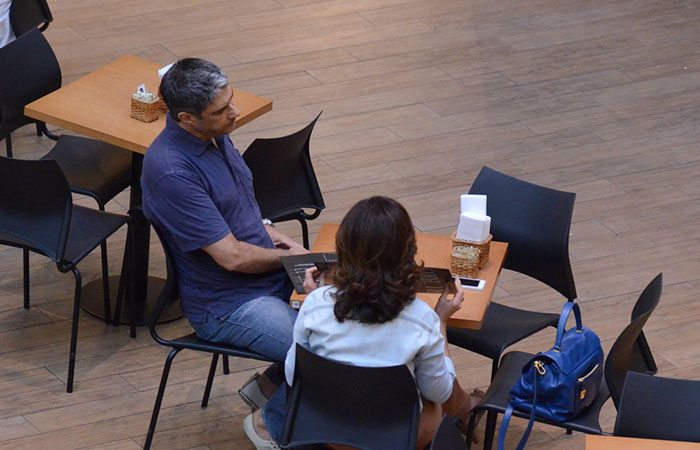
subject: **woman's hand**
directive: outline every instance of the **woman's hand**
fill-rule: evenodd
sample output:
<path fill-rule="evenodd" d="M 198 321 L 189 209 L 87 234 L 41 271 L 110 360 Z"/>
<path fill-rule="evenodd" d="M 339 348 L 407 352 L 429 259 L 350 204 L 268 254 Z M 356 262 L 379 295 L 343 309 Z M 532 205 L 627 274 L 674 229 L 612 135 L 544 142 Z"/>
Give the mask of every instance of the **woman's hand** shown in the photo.
<path fill-rule="evenodd" d="M 454 279 L 454 285 L 455 292 L 454 294 L 450 299 L 449 295 L 452 286 L 446 285 L 444 290 L 436 305 L 435 310 L 441 321 L 446 322 L 452 314 L 457 311 L 462 307 L 464 296 L 464 291 L 458 279 Z"/>
<path fill-rule="evenodd" d="M 308 294 L 319 287 L 324 285 L 323 272 L 319 271 L 316 267 L 306 269 L 305 274 L 303 285 L 305 292 Z"/>

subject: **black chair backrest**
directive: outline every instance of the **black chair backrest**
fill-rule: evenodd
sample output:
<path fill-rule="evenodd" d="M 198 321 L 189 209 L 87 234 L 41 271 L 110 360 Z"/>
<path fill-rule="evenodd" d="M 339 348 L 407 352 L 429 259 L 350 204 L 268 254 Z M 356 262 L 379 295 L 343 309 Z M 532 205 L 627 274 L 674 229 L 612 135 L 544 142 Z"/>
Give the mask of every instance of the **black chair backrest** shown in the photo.
<path fill-rule="evenodd" d="M 309 150 L 309 144 L 312 131 L 321 114 L 321 112 L 311 123 L 301 130 L 293 134 L 283 137 L 268 139 L 259 138 L 254 140 L 244 153 L 243 158 L 253 175 L 253 180 L 255 195 L 263 217 L 269 218 L 278 217 L 295 212 L 300 208 L 325 209 L 325 204 L 312 165 Z"/>
<path fill-rule="evenodd" d="M 72 213 L 72 200 L 68 183 L 58 164 L 53 160 L 17 160 L 0 156 L 0 178 L 2 185 L 0 192 L 0 240 L 10 244 L 32 247 L 39 250 L 55 262 L 62 262 Z"/>
<path fill-rule="evenodd" d="M 444 415 L 440 424 L 434 436 L 430 446 L 430 450 L 467 450 L 467 445 L 458 427 L 458 423 L 459 419 L 445 415 Z"/>
<path fill-rule="evenodd" d="M 14 35 L 18 37 L 29 31 L 38 27 L 42 31 L 46 29 L 53 20 L 53 17 L 46 0 L 13 0 L 11 5 L 9 14 L 10 22 Z"/>
<path fill-rule="evenodd" d="M 638 338 L 643 335 L 641 330 L 658 304 L 661 296 L 663 277 L 659 273 L 644 290 L 637 301 L 633 310 L 633 319 L 616 340 L 608 354 L 605 365 L 605 380 L 616 408 L 618 409 L 627 372 L 649 373 L 653 370 L 649 365 L 648 361 L 653 359 L 648 349 L 642 349 L 638 344 Z M 653 369 L 657 368 L 654 364 Z"/>
<path fill-rule="evenodd" d="M 288 410 L 282 440 L 283 447 L 319 443 L 337 443 L 368 450 L 385 449 L 415 449 L 419 412 L 419 399 L 414 379 L 407 366 L 377 367 L 371 368 L 355 366 L 336 362 L 318 356 L 297 344 L 294 381 L 288 401 Z"/>
<path fill-rule="evenodd" d="M 170 250 L 164 238 L 163 233 L 154 223 L 152 225 L 158 236 L 164 251 L 167 274 L 165 284 L 149 318 L 149 330 L 154 339 L 161 344 L 167 345 L 167 342 L 157 334 L 156 329 L 160 317 L 166 309 L 173 305 L 179 298 L 179 290 L 177 270 Z"/>
<path fill-rule="evenodd" d="M 552 189 L 522 181 L 484 166 L 470 188 L 470 193 L 487 195 L 487 212 L 491 219 L 491 232 L 494 240 L 507 242 L 509 245 L 504 267 L 527 275 L 541 281 L 562 294 L 569 300 L 576 299 L 576 290 L 568 253 L 569 233 L 576 194 Z"/>
<path fill-rule="evenodd" d="M 0 108 L 0 139 L 3 139 L 13 131 L 22 126 L 36 121 L 24 116 L 24 106 L 60 88 L 61 84 L 61 74 L 58 62 L 53 51 L 43 35 L 37 28 L 16 39 L 0 49 Z"/>
<path fill-rule="evenodd" d="M 700 381 L 665 378 L 630 372 L 627 376 L 623 391 L 614 431 L 614 435 L 630 437 L 679 441 L 700 442 Z"/>

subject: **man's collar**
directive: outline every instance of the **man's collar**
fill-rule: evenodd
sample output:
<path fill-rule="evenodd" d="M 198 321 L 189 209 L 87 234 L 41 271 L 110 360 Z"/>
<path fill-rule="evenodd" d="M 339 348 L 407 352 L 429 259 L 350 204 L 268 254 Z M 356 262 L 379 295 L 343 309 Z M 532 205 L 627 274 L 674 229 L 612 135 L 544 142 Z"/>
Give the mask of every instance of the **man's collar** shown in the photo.
<path fill-rule="evenodd" d="M 166 130 L 176 138 L 181 143 L 183 148 L 198 156 L 200 156 L 207 148 L 211 144 L 211 140 L 207 141 L 203 141 L 192 134 L 183 128 L 167 113 L 166 116 Z"/>

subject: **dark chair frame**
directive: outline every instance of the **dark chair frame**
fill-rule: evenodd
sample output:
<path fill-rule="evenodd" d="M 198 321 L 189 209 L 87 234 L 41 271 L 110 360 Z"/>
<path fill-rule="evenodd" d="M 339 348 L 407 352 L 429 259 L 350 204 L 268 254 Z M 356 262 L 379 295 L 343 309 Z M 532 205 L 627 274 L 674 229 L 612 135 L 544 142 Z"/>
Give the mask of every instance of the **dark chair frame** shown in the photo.
<path fill-rule="evenodd" d="M 0 244 L 21 248 L 23 252 L 24 271 L 25 309 L 29 308 L 29 296 L 28 255 L 30 251 L 46 256 L 56 263 L 58 270 L 63 273 L 72 272 L 75 278 L 75 287 L 67 384 L 67 392 L 72 392 L 74 375 L 82 284 L 77 264 L 118 229 L 127 223 L 129 235 L 132 231 L 131 221 L 128 216 L 113 214 L 73 205 L 68 183 L 58 164 L 52 160 L 29 161 L 0 157 L 0 165 L 4 174 L 3 180 L 6 184 L 0 192 L 0 204 L 7 206 L 0 221 Z M 34 203 L 41 205 L 41 211 L 34 207 L 27 209 L 22 204 Z M 86 228 L 92 228 L 91 232 L 102 232 L 97 236 L 91 236 Z M 41 180 L 41 183 L 26 183 L 26 180 Z M 37 210 L 41 216 L 36 218 Z"/>
<path fill-rule="evenodd" d="M 255 194 L 262 216 L 274 222 L 296 220 L 301 224 L 304 248 L 310 249 L 307 220 L 313 220 L 319 216 L 325 205 L 310 157 L 310 140 L 313 128 L 323 112 L 320 112 L 312 122 L 297 132 L 287 136 L 275 138 L 258 138 L 253 141 L 243 154 L 243 158 L 252 173 Z M 313 210 L 309 215 L 304 209 Z"/>
<path fill-rule="evenodd" d="M 316 444 L 341 444 L 365 450 L 375 450 L 379 448 L 408 449 L 413 450 L 416 445 L 419 417 L 419 397 L 413 376 L 406 365 L 385 367 L 363 367 L 332 361 L 322 357 L 297 344 L 294 383 L 288 391 L 287 413 L 280 445 L 286 449 Z"/>
<path fill-rule="evenodd" d="M 536 421 L 575 431 L 591 434 L 604 434 L 598 422 L 600 410 L 610 396 L 617 409 L 621 397 L 625 378 L 628 372 L 634 372 L 652 374 L 656 373 L 656 364 L 647 344 L 642 329 L 660 300 L 663 281 L 662 274 L 658 274 L 647 286 L 640 295 L 633 309 L 631 321 L 620 334 L 613 345 L 605 361 L 604 378 L 597 399 L 581 415 L 569 421 L 563 422 L 555 422 L 536 416 Z M 483 449 L 491 449 L 495 434 L 495 415 L 504 413 L 510 398 L 510 391 L 522 374 L 522 367 L 535 356 L 529 353 L 514 351 L 506 354 L 482 402 L 471 411 L 466 442 L 469 445 L 477 414 L 484 410 L 494 414 L 494 423 L 487 423 Z M 529 414 L 514 409 L 513 416 L 528 419 Z"/>
<path fill-rule="evenodd" d="M 624 384 L 613 434 L 617 436 L 689 442 L 700 442 L 700 433 L 697 428 L 700 421 L 700 381 L 667 378 L 632 372 L 629 372 Z"/>
<path fill-rule="evenodd" d="M 37 126 L 37 134 L 46 134 L 49 138 L 58 141 L 52 150 L 40 159 L 56 159 L 68 180 L 72 192 L 93 197 L 101 211 L 105 211 L 105 204 L 130 184 L 131 170 L 131 156 L 129 152 L 95 140 L 71 136 L 56 137 L 46 129 L 45 123 L 24 116 L 23 109 L 25 104 L 56 90 L 61 86 L 60 66 L 48 42 L 38 29 L 31 29 L 0 50 L 0 54 L 5 55 L 5 59 L 14 60 L 25 56 L 24 64 L 16 60 L 15 71 L 0 77 L 3 84 L 0 88 L 5 93 L 0 95 L 0 105 L 4 105 L 4 109 L 0 109 L 0 138 L 5 138 L 8 157 L 12 157 L 11 131 L 34 122 Z M 101 243 L 103 293 L 105 316 L 105 323 L 111 323 L 109 280 L 107 276 L 108 260 L 106 243 Z M 25 251 L 23 257 L 25 285 L 25 308 L 29 308 L 29 253 Z M 112 165 L 116 160 L 110 155 L 118 155 L 119 159 L 117 166 Z M 13 8 L 18 4 L 30 4 L 25 1 L 14 1 Z M 25 84 L 20 88 L 14 85 L 19 79 Z M 1 87 L 6 85 L 12 88 Z"/>
<path fill-rule="evenodd" d="M 13 0 L 10 7 L 9 18 L 11 27 L 15 36 L 18 37 L 37 27 L 41 32 L 45 31 L 53 20 L 52 14 L 46 0 Z"/>
<path fill-rule="evenodd" d="M 156 329 L 161 315 L 166 309 L 178 301 L 179 293 L 177 269 L 168 246 L 163 238 L 162 232 L 154 225 L 154 229 L 159 237 L 165 254 L 167 273 L 166 283 L 152 312 L 148 324 L 151 335 L 156 342 L 172 349 L 166 358 L 152 414 L 146 439 L 144 449 L 149 450 L 152 443 L 169 373 L 174 357 L 181 351 L 185 349 L 200 351 L 212 354 L 212 359 L 201 405 L 203 408 L 207 407 L 220 354 L 224 357 L 224 373 L 229 374 L 228 357 L 233 356 L 269 362 L 274 362 L 271 358 L 247 349 L 203 340 L 199 338 L 193 333 L 173 339 L 166 339 L 159 335 Z"/>

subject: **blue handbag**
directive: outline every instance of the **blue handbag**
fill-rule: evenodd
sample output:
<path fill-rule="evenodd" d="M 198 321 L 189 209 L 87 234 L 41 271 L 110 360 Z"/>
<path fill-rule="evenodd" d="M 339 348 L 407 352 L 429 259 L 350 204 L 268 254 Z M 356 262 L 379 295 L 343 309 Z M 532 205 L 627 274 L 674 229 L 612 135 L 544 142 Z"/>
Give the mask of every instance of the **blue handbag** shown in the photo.
<path fill-rule="evenodd" d="M 552 421 L 561 422 L 574 418 L 594 401 L 599 392 L 603 370 L 603 353 L 598 336 L 591 330 L 582 326 L 581 313 L 578 304 L 568 301 L 561 311 L 554 348 L 544 352 L 540 352 L 524 366 L 522 375 L 510 393 L 510 402 L 507 408 L 499 431 L 498 448 L 502 450 L 508 425 L 514 408 L 530 414 L 529 422 L 523 437 L 518 445 L 517 450 L 522 450 L 533 426 L 535 415 Z M 565 331 L 566 324 L 572 309 L 575 315 L 576 326 Z"/>

